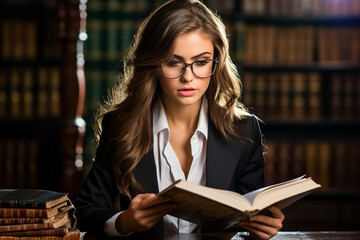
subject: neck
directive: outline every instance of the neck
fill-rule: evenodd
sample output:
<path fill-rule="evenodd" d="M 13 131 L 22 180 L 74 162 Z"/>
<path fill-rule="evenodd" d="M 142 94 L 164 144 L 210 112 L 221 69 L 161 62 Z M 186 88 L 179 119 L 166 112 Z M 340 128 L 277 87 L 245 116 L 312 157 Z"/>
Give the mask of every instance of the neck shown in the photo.
<path fill-rule="evenodd" d="M 202 101 L 200 99 L 200 101 L 194 104 L 186 106 L 182 105 L 181 106 L 177 105 L 175 106 L 166 102 L 163 101 L 163 104 L 168 122 L 170 128 L 174 127 L 181 128 L 185 130 L 193 131 L 196 129 L 199 117 L 201 105 Z"/>

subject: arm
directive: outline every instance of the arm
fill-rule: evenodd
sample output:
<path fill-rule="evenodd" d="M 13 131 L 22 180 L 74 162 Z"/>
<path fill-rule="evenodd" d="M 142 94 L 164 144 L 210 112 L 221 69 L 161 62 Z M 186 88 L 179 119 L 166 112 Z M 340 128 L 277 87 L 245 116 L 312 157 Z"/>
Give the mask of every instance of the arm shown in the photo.
<path fill-rule="evenodd" d="M 120 199 L 120 209 L 114 207 L 118 194 L 113 174 L 109 148 L 107 142 L 109 137 L 108 134 L 108 130 L 105 124 L 106 118 L 104 118 L 103 130 L 97 150 L 95 160 L 91 169 L 75 202 L 76 209 L 76 214 L 78 221 L 78 228 L 82 231 L 91 231 L 103 235 L 105 222 L 120 210 L 121 210 L 126 209 L 129 204 L 129 199 L 122 197 Z"/>
<path fill-rule="evenodd" d="M 167 203 L 169 201 L 153 194 L 139 194 L 133 198 L 131 202 L 127 197 L 122 196 L 118 199 L 119 192 L 117 188 L 115 179 L 112 168 L 111 151 L 108 141 L 109 137 L 109 131 L 106 127 L 106 122 L 103 125 L 103 130 L 97 151 L 96 158 L 78 197 L 76 202 L 78 223 L 78 228 L 82 231 L 90 231 L 102 235 L 106 235 L 105 228 L 105 223 L 113 224 L 118 233 L 125 235 L 131 232 L 135 232 L 147 230 L 152 227 L 159 219 L 173 208 L 173 204 Z M 123 211 L 114 221 L 112 217 L 120 211 Z M 114 206 L 120 200 L 120 207 L 116 208 Z M 105 117 L 104 121 L 109 121 Z M 111 219 L 110 223 L 107 221 Z"/>

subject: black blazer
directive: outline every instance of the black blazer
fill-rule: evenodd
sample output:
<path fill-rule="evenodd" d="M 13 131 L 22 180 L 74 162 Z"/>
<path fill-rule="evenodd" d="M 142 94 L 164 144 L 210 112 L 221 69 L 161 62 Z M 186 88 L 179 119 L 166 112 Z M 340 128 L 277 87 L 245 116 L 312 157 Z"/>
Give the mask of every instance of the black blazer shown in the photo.
<path fill-rule="evenodd" d="M 206 162 L 206 186 L 222 189 L 231 190 L 243 194 L 264 186 L 264 164 L 262 138 L 258 120 L 255 115 L 236 122 L 237 133 L 244 138 L 240 139 L 232 137 L 226 138 L 218 131 L 209 117 L 209 123 Z M 109 154 L 110 149 L 107 143 L 110 131 L 106 128 L 105 118 L 104 120 L 103 129 L 96 155 L 96 158 L 84 184 L 75 202 L 78 223 L 77 227 L 82 231 L 93 232 L 99 234 L 104 234 L 104 223 L 119 211 L 127 210 L 130 202 L 128 198 L 124 196 L 119 196 L 112 169 Z M 143 158 L 135 169 L 134 175 L 138 182 L 149 192 L 158 193 L 158 186 L 153 152 L 151 149 Z M 149 232 L 163 232 L 163 223 L 161 219 Z M 120 199 L 120 210 L 113 207 Z M 140 192 L 132 187 L 132 193 L 136 195 Z"/>

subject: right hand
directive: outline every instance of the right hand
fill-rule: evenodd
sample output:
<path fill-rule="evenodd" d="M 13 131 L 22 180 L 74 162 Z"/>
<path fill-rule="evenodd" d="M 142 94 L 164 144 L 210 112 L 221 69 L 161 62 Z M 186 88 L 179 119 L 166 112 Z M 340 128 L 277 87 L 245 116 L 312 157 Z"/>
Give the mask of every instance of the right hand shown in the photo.
<path fill-rule="evenodd" d="M 149 229 L 155 225 L 160 219 L 174 208 L 177 206 L 172 203 L 167 199 L 152 193 L 147 193 L 145 194 L 139 194 L 133 198 L 127 210 L 120 214 L 115 223 L 117 231 L 121 234 L 125 235 L 132 232 L 138 232 L 145 231 Z"/>

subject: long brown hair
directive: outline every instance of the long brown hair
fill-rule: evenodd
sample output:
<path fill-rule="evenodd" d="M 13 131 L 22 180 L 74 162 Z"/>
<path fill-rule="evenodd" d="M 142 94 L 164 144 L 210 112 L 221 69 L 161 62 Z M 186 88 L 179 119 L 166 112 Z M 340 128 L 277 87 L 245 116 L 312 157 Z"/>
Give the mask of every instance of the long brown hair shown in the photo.
<path fill-rule="evenodd" d="M 152 134 L 151 117 L 152 107 L 161 89 L 158 83 L 159 66 L 171 59 L 173 52 L 173 42 L 179 35 L 200 29 L 212 42 L 214 46 L 214 55 L 219 61 L 218 65 L 214 74 L 211 78 L 210 84 L 206 94 L 208 99 L 210 117 L 219 131 L 225 136 L 231 135 L 237 136 L 234 126 L 234 118 L 241 118 L 249 114 L 239 101 L 241 90 L 240 80 L 235 66 L 232 62 L 229 55 L 229 46 L 224 25 L 219 17 L 198 0 L 172 0 L 161 6 L 146 18 L 139 28 L 129 52 L 124 61 L 124 72 L 113 89 L 108 101 L 98 112 L 97 123 L 95 130 L 99 137 L 102 130 L 101 123 L 104 116 L 109 117 L 111 126 L 107 126 L 110 136 L 107 140 L 112 149 L 111 156 L 117 186 L 121 194 L 124 194 L 131 198 L 130 189 L 131 183 L 136 187 L 140 187 L 133 175 L 133 170 L 145 154 L 152 149 Z"/>

